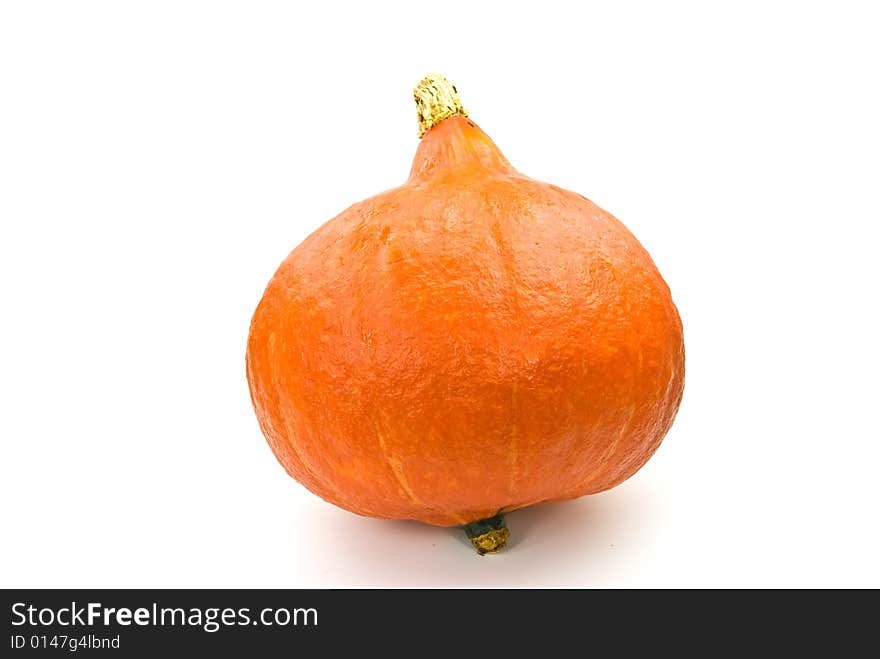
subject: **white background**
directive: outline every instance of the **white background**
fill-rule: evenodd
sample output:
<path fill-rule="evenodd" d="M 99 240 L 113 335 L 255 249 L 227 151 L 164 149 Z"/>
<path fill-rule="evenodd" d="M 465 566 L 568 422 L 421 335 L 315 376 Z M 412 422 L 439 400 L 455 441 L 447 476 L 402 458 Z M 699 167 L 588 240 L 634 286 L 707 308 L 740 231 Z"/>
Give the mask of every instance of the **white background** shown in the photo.
<path fill-rule="evenodd" d="M 878 227 L 880 223 L 880 22 L 868 2 L 606 3 L 433 3 L 156 2 L 6 2 L 0 9 L 0 281 L 1 585 L 5 587 L 590 586 L 607 587 L 880 586 L 878 375 Z M 411 87 L 435 69 L 454 80 L 473 116 L 522 172 L 584 194 L 623 220 L 652 254 L 672 290 L 685 326 L 688 363 L 685 396 L 676 424 L 649 465 L 608 494 L 511 513 L 512 547 L 496 557 L 477 558 L 459 531 L 357 517 L 323 502 L 289 478 L 271 455 L 252 413 L 244 371 L 245 340 L 252 311 L 276 266 L 298 242 L 345 206 L 404 181 L 417 143 Z"/>

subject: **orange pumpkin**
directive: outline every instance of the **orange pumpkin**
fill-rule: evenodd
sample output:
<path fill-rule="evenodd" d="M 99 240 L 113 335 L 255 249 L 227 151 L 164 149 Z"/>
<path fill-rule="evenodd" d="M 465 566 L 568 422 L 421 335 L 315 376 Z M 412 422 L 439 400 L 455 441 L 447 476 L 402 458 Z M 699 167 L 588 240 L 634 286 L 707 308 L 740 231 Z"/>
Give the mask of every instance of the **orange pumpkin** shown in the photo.
<path fill-rule="evenodd" d="M 634 474 L 653 454 L 673 422 L 683 391 L 684 354 L 681 322 L 667 286 L 648 254 L 621 222 L 580 195 L 527 177 L 514 169 L 492 141 L 466 114 L 452 85 L 440 76 L 427 76 L 415 90 L 422 138 L 408 180 L 402 186 L 355 204 L 319 228 L 292 251 L 273 276 L 253 316 L 247 348 L 247 375 L 256 416 L 274 454 L 292 477 L 329 502 L 364 516 L 416 520 L 440 526 L 463 525 L 480 553 L 499 549 L 508 537 L 502 513 L 539 503 L 574 498 L 612 488 Z"/>

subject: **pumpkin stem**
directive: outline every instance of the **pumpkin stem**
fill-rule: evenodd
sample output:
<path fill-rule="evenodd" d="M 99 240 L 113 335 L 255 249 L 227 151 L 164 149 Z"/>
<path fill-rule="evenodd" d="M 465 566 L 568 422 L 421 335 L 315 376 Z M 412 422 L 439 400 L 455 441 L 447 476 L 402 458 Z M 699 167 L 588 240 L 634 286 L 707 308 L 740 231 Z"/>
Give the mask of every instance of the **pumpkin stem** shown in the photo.
<path fill-rule="evenodd" d="M 464 526 L 466 534 L 479 555 L 498 552 L 505 546 L 509 536 L 509 531 L 506 526 L 503 514 L 499 513 L 492 517 L 472 522 Z"/>
<path fill-rule="evenodd" d="M 468 113 L 463 107 L 456 88 L 450 81 L 440 74 L 427 74 L 414 89 L 414 97 L 417 107 L 420 139 L 430 129 L 449 117 L 458 116 L 467 117 Z"/>

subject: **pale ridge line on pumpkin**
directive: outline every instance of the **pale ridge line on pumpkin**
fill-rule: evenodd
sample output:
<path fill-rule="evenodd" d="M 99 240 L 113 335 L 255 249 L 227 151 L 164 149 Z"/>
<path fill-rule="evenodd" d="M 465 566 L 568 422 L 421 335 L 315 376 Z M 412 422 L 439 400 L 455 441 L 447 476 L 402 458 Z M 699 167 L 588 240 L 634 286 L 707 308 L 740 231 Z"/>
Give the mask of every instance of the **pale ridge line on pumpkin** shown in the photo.
<path fill-rule="evenodd" d="M 387 447 L 387 443 L 383 434 L 378 430 L 376 431 L 382 453 L 401 489 L 412 502 L 418 505 L 431 510 L 437 510 L 428 505 L 416 496 L 408 482 L 402 462 L 399 458 L 391 454 Z M 437 511 L 447 515 L 461 525 L 467 522 L 457 513 Z"/>
<path fill-rule="evenodd" d="M 385 459 L 392 471 L 401 489 L 412 502 L 423 507 L 425 504 L 416 497 L 408 483 L 402 464 L 398 458 L 390 453 L 383 433 L 377 430 L 377 435 L 382 452 Z"/>
<path fill-rule="evenodd" d="M 490 234 L 498 249 L 498 253 L 505 276 L 505 281 L 510 304 L 514 310 L 516 318 L 521 319 L 522 314 L 519 296 L 520 279 L 516 270 L 515 254 L 510 242 L 503 236 L 500 219 L 491 226 Z M 517 384 L 514 380 L 512 393 L 513 413 L 509 451 L 509 466 L 510 472 L 509 485 L 511 494 L 515 495 L 518 476 L 518 443 L 517 422 L 519 414 L 519 402 Z M 522 321 L 520 320 L 520 327 L 525 332 Z"/>
<path fill-rule="evenodd" d="M 634 416 L 636 405 L 634 404 L 629 407 L 629 409 L 626 420 L 603 456 L 602 461 L 604 464 L 609 459 L 619 443 L 627 432 Z"/>
<path fill-rule="evenodd" d="M 617 446 L 627 432 L 635 414 L 636 403 L 634 403 L 629 407 L 629 411 L 625 421 L 622 425 L 620 430 L 604 453 L 600 461 L 603 466 L 611 457 Z M 637 354 L 637 371 L 641 372 L 644 360 L 644 351 L 640 349 Z M 590 478 L 587 477 L 584 482 Z"/>
<path fill-rule="evenodd" d="M 378 516 L 371 510 L 360 504 L 353 504 L 350 500 L 333 482 L 318 475 L 311 463 L 298 448 L 294 440 L 295 434 L 285 414 L 285 426 L 287 438 L 287 442 L 293 452 L 300 461 L 305 469 L 313 478 L 318 483 L 325 485 L 336 494 L 340 501 L 350 508 L 354 509 L 363 514 Z"/>
<path fill-rule="evenodd" d="M 514 426 L 509 450 L 510 456 L 510 488 L 512 493 L 515 492 L 515 488 L 518 478 L 518 474 L 517 470 L 518 466 L 518 440 L 516 430 Z"/>
<path fill-rule="evenodd" d="M 516 483 L 518 479 L 518 428 L 517 424 L 519 413 L 519 403 L 517 383 L 514 380 L 512 393 L 513 405 L 513 414 L 510 445 L 508 450 L 509 454 L 509 465 L 510 473 L 509 486 L 511 495 L 515 497 L 516 493 Z"/>
<path fill-rule="evenodd" d="M 372 511 L 359 505 L 353 505 L 334 483 L 318 474 L 311 463 L 299 449 L 295 441 L 296 434 L 291 425 L 289 416 L 286 412 L 280 416 L 283 417 L 286 443 L 299 461 L 304 469 L 312 478 L 315 483 L 323 484 L 336 494 L 340 501 L 354 509 L 358 509 L 364 514 L 375 515 Z M 269 350 L 272 357 L 271 380 L 276 392 L 276 396 L 281 406 L 287 407 L 278 393 L 278 361 L 274 357 L 276 346 L 276 333 L 271 331 L 268 341 Z"/>
<path fill-rule="evenodd" d="M 284 423 L 287 443 L 308 474 L 317 482 L 323 482 L 310 463 L 299 450 L 294 440 L 295 434 L 291 426 L 289 419 L 289 415 L 285 413 L 282 416 Z M 282 396 L 279 395 L 278 374 L 279 363 L 275 357 L 277 337 L 275 332 L 270 332 L 268 339 L 268 344 L 272 366 L 271 370 L 272 384 L 275 389 L 277 398 L 280 405 L 285 407 Z"/>
<path fill-rule="evenodd" d="M 629 426 L 635 414 L 636 405 L 634 404 L 629 407 L 629 412 L 626 420 L 612 442 L 603 454 L 598 463 L 591 472 L 584 477 L 573 491 L 581 491 L 583 487 L 594 475 L 597 469 L 604 468 L 620 441 L 629 430 Z"/>

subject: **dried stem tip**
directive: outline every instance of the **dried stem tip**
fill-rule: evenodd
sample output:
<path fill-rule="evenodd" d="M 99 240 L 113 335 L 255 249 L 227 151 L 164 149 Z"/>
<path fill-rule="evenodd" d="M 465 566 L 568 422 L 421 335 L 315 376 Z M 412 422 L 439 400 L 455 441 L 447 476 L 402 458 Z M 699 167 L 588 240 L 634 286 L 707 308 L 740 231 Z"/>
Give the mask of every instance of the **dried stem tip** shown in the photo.
<path fill-rule="evenodd" d="M 449 117 L 458 116 L 467 117 L 468 113 L 463 107 L 456 88 L 450 81 L 440 74 L 429 74 L 422 79 L 414 89 L 414 97 L 417 107 L 420 139 L 430 129 Z"/>
<path fill-rule="evenodd" d="M 464 529 L 473 546 L 480 555 L 497 552 L 504 548 L 509 537 L 509 531 L 506 526 L 503 515 L 499 513 L 492 517 L 476 521 L 465 525 Z"/>

